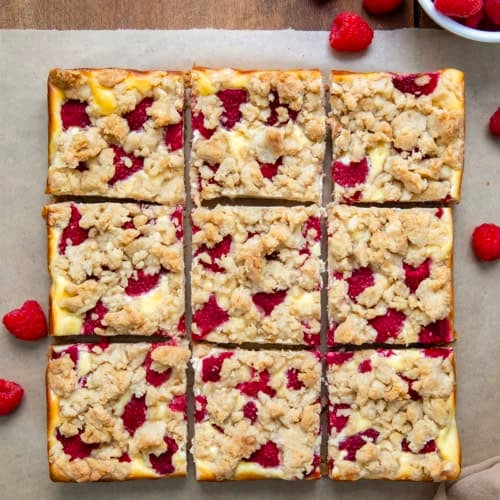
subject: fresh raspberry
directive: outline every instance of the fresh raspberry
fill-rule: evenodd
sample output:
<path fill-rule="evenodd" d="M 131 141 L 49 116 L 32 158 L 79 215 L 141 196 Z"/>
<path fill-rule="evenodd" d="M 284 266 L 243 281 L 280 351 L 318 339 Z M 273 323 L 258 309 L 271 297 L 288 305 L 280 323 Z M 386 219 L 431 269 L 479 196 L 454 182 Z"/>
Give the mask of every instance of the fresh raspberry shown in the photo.
<path fill-rule="evenodd" d="M 140 101 L 133 110 L 123 115 L 127 122 L 131 131 L 136 131 L 142 128 L 144 124 L 148 119 L 147 110 L 152 106 L 153 102 L 152 98 L 147 97 Z"/>
<path fill-rule="evenodd" d="M 394 75 L 392 78 L 392 82 L 395 88 L 401 92 L 415 95 L 417 97 L 424 95 L 430 95 L 435 89 L 438 83 L 439 77 L 439 73 L 418 73 L 416 74 L 412 74 Z"/>
<path fill-rule="evenodd" d="M 430 270 L 431 260 L 432 259 L 428 258 L 418 266 L 414 267 L 410 265 L 403 261 L 403 267 L 405 275 L 405 285 L 409 288 L 411 293 L 415 293 L 421 282 L 426 279 L 430 276 Z"/>
<path fill-rule="evenodd" d="M 435 8 L 440 12 L 448 16 L 461 18 L 465 18 L 474 14 L 475 14 L 482 9 L 483 0 L 435 0 L 434 3 Z"/>
<path fill-rule="evenodd" d="M 500 0 L 484 0 L 484 11 L 487 17 L 500 29 Z"/>
<path fill-rule="evenodd" d="M 243 382 L 236 385 L 236 388 L 240 390 L 244 394 L 250 397 L 257 398 L 260 391 L 272 397 L 276 396 L 276 391 L 268 385 L 270 378 L 269 372 L 266 369 L 258 373 L 258 377 L 259 378 L 255 379 L 255 373 L 252 377 L 253 379 L 247 382 Z"/>
<path fill-rule="evenodd" d="M 321 222 L 319 217 L 309 217 L 305 223 L 302 229 L 302 234 L 306 239 L 311 230 L 313 232 L 312 234 L 314 241 L 321 241 Z"/>
<path fill-rule="evenodd" d="M 78 361 L 79 355 L 78 347 L 77 345 L 73 345 L 61 351 L 57 352 L 52 352 L 52 359 L 58 359 L 62 357 L 64 355 L 68 355 L 72 361 L 74 365 L 75 366 L 76 366 Z"/>
<path fill-rule="evenodd" d="M 74 126 L 84 128 L 91 125 L 91 122 L 86 110 L 87 103 L 76 100 L 67 100 L 61 107 L 61 115 L 63 130 L 67 130 L 69 127 Z"/>
<path fill-rule="evenodd" d="M 263 177 L 268 179 L 272 179 L 277 175 L 279 167 L 282 165 L 282 161 L 283 161 L 282 157 L 281 157 L 277 159 L 275 163 L 260 163 L 259 161 L 259 166 L 261 173 Z"/>
<path fill-rule="evenodd" d="M 446 319 L 438 320 L 430 324 L 423 327 L 419 333 L 419 342 L 428 344 L 435 343 L 444 343 L 452 341 L 452 334 L 450 326 L 449 319 L 445 318 Z"/>
<path fill-rule="evenodd" d="M 475 228 L 472 237 L 472 245 L 477 257 L 482 260 L 491 261 L 500 258 L 500 227 L 492 223 L 485 223 Z"/>
<path fill-rule="evenodd" d="M 179 396 L 175 396 L 169 404 L 169 408 L 173 411 L 183 413 L 186 418 L 187 404 L 187 400 L 186 395 L 177 395 Z"/>
<path fill-rule="evenodd" d="M 287 290 L 279 290 L 270 293 L 260 292 L 257 293 L 252 296 L 252 300 L 259 310 L 266 316 L 270 315 L 276 306 L 280 304 L 284 301 L 287 294 Z"/>
<path fill-rule="evenodd" d="M 210 270 L 213 272 L 223 272 L 226 270 L 215 262 L 228 254 L 231 248 L 232 239 L 231 235 L 226 235 L 220 242 L 216 243 L 213 247 L 209 247 L 204 244 L 195 252 L 194 257 L 202 253 L 206 253 L 210 256 L 211 262 L 209 263 L 203 260 L 199 260 L 200 264 L 205 268 Z"/>
<path fill-rule="evenodd" d="M 500 106 L 490 118 L 489 123 L 489 128 L 491 133 L 495 136 L 500 136 Z"/>
<path fill-rule="evenodd" d="M 70 456 L 70 460 L 72 461 L 77 459 L 81 459 L 89 457 L 93 449 L 100 447 L 96 442 L 91 444 L 83 442 L 81 438 L 83 431 L 73 436 L 67 437 L 63 436 L 57 429 L 56 437 L 62 445 L 64 453 Z"/>
<path fill-rule="evenodd" d="M 298 378 L 299 371 L 296 369 L 292 368 L 287 370 L 287 388 L 290 389 L 295 390 L 299 390 L 303 388 L 304 386 L 303 382 Z"/>
<path fill-rule="evenodd" d="M 366 181 L 369 170 L 369 165 L 367 159 L 363 158 L 360 162 L 350 162 L 348 165 L 340 161 L 335 161 L 333 165 L 332 172 L 333 179 L 335 183 L 343 187 L 353 187 L 357 185 L 362 184 Z"/>
<path fill-rule="evenodd" d="M 24 393 L 24 389 L 18 384 L 12 381 L 0 379 L 0 415 L 6 415 L 12 413 L 17 407 L 20 403 L 23 397 Z"/>
<path fill-rule="evenodd" d="M 82 328 L 81 333 L 84 335 L 94 335 L 96 328 L 105 328 L 102 322 L 103 319 L 108 310 L 104 305 L 100 299 L 93 308 L 87 311 L 85 317 Z"/>
<path fill-rule="evenodd" d="M 268 468 L 277 467 L 280 465 L 280 454 L 278 446 L 272 441 L 269 441 L 264 444 L 249 457 L 248 461 L 257 463 L 264 468 Z"/>
<path fill-rule="evenodd" d="M 248 92 L 244 89 L 224 89 L 217 92 L 217 96 L 221 101 L 223 107 L 223 111 L 220 120 L 223 126 L 227 129 L 232 129 L 236 123 L 241 120 L 242 114 L 240 110 L 240 106 L 248 101 Z"/>
<path fill-rule="evenodd" d="M 246 418 L 253 424 L 256 422 L 258 414 L 258 409 L 254 401 L 248 401 L 243 407 L 243 414 L 245 418 Z"/>
<path fill-rule="evenodd" d="M 450 356 L 452 352 L 451 349 L 447 348 L 427 348 L 429 349 L 424 349 L 424 354 L 426 357 L 435 358 L 441 357 L 441 358 L 445 359 Z"/>
<path fill-rule="evenodd" d="M 178 150 L 183 147 L 183 120 L 176 124 L 171 124 L 165 127 L 165 131 L 164 140 L 166 146 L 169 151 L 173 152 Z"/>
<path fill-rule="evenodd" d="M 88 237 L 89 230 L 80 227 L 79 223 L 81 219 L 81 215 L 75 204 L 71 204 L 70 208 L 71 212 L 70 219 L 66 227 L 63 229 L 58 248 L 61 255 L 65 254 L 68 243 L 68 239 L 72 246 L 77 246 L 84 242 Z"/>
<path fill-rule="evenodd" d="M 201 377 L 203 382 L 215 382 L 219 381 L 221 376 L 220 374 L 224 361 L 232 357 L 234 353 L 225 351 L 227 352 L 221 352 L 220 354 L 207 357 L 202 360 Z"/>
<path fill-rule="evenodd" d="M 375 443 L 378 438 L 379 434 L 377 430 L 370 428 L 352 435 L 345 438 L 339 442 L 339 450 L 346 450 L 347 452 L 346 457 L 345 455 L 344 460 L 355 461 L 357 451 L 365 445 L 366 443 L 371 442 Z"/>
<path fill-rule="evenodd" d="M 339 411 L 342 410 L 350 409 L 350 405 L 343 403 L 341 404 L 335 404 L 329 411 L 328 419 L 328 423 L 329 433 L 333 428 L 337 432 L 341 432 L 345 428 L 347 424 L 349 419 L 349 415 L 338 415 Z"/>
<path fill-rule="evenodd" d="M 124 427 L 129 433 L 132 436 L 141 425 L 145 422 L 146 418 L 146 405 L 145 401 L 146 395 L 139 398 L 134 395 L 126 405 L 125 405 L 122 417 Z"/>
<path fill-rule="evenodd" d="M 329 38 L 329 42 L 332 48 L 339 51 L 358 51 L 366 49 L 371 43 L 374 35 L 373 31 L 366 21 L 356 14 L 351 12 L 340 12 L 334 19 L 331 28 Z"/>
<path fill-rule="evenodd" d="M 356 301 L 357 297 L 367 288 L 374 286 L 375 282 L 374 275 L 372 271 L 369 267 L 363 267 L 354 270 L 349 278 L 347 278 L 348 288 L 348 294 L 352 301 Z"/>
<path fill-rule="evenodd" d="M 458 19 L 461 23 L 470 28 L 477 29 L 484 18 L 484 12 L 483 10 L 479 10 L 478 12 L 474 14 L 463 19 Z"/>
<path fill-rule="evenodd" d="M 371 360 L 369 359 L 365 359 L 359 364 L 358 368 L 358 372 L 360 373 L 364 373 L 372 371 L 372 367 Z"/>
<path fill-rule="evenodd" d="M 148 352 L 145 359 L 144 363 L 146 370 L 146 381 L 154 387 L 158 387 L 168 381 L 171 375 L 172 369 L 168 368 L 162 372 L 158 372 L 151 367 L 153 360 L 150 352 Z"/>
<path fill-rule="evenodd" d="M 194 414 L 195 422 L 199 423 L 201 422 L 206 418 L 207 414 L 206 408 L 207 404 L 207 401 L 206 397 L 201 395 L 197 395 L 195 398 L 195 409 Z"/>
<path fill-rule="evenodd" d="M 129 296 L 136 296 L 141 295 L 147 293 L 153 289 L 158 285 L 162 273 L 161 271 L 155 274 L 146 274 L 144 270 L 142 269 L 137 271 L 137 278 L 130 277 L 127 285 L 125 289 L 125 293 Z"/>
<path fill-rule="evenodd" d="M 363 6 L 366 11 L 373 15 L 377 15 L 384 14 L 391 12 L 399 7 L 403 2 L 403 0 L 363 0 Z"/>
<path fill-rule="evenodd" d="M 290 109 L 287 105 L 280 102 L 279 95 L 277 91 L 273 90 L 271 94 L 274 98 L 269 100 L 270 114 L 266 122 L 267 125 L 273 126 L 278 123 L 278 115 L 277 108 L 282 107 L 286 108 L 288 112 L 289 120 L 296 121 L 298 115 L 298 111 Z M 282 122 L 278 125 L 283 126 L 288 122 Z"/>
<path fill-rule="evenodd" d="M 413 388 L 413 383 L 416 381 L 400 373 L 397 374 L 408 384 L 408 393 L 411 399 L 415 401 L 418 401 L 422 399 L 419 393 L 414 389 Z"/>
<path fill-rule="evenodd" d="M 164 440 L 167 445 L 167 451 L 157 456 L 154 454 L 150 454 L 149 457 L 150 462 L 154 470 L 159 474 L 170 474 L 174 472 L 175 468 L 172 462 L 172 457 L 178 451 L 178 446 L 175 440 L 169 436 L 165 436 Z"/>
<path fill-rule="evenodd" d="M 378 316 L 368 321 L 369 325 L 377 331 L 377 336 L 375 341 L 381 343 L 385 342 L 390 338 L 396 339 L 402 329 L 406 317 L 405 314 L 394 309 L 388 309 L 384 315 Z"/>
<path fill-rule="evenodd" d="M 39 303 L 33 300 L 27 300 L 20 308 L 12 310 L 3 316 L 3 324 L 12 335 L 22 340 L 37 340 L 47 335 L 47 322 L 43 311 Z"/>
<path fill-rule="evenodd" d="M 181 239 L 183 238 L 183 207 L 180 205 L 178 205 L 173 212 L 170 217 L 171 220 L 174 224 L 176 228 L 176 238 L 180 240 Z"/>
<path fill-rule="evenodd" d="M 120 146 L 114 145 L 110 145 L 110 146 L 114 153 L 114 176 L 108 181 L 108 185 L 112 186 L 118 182 L 126 179 L 135 173 L 144 168 L 144 158 L 135 156 L 134 154 L 127 154 Z"/>
<path fill-rule="evenodd" d="M 423 454 L 430 453 L 436 451 L 437 447 L 436 446 L 435 440 L 431 440 L 426 442 L 422 449 L 418 450 L 418 454 Z M 413 453 L 406 438 L 404 438 L 401 443 L 402 451 L 407 452 Z"/>
<path fill-rule="evenodd" d="M 350 360 L 353 357 L 354 353 L 352 352 L 344 352 L 340 351 L 338 352 L 328 352 L 326 355 L 326 361 L 328 366 L 332 365 L 336 365 L 339 366 Z"/>
<path fill-rule="evenodd" d="M 209 140 L 214 133 L 216 129 L 209 129 L 205 128 L 204 123 L 205 117 L 201 111 L 197 113 L 192 113 L 192 127 L 193 131 L 198 131 L 202 137 Z"/>
<path fill-rule="evenodd" d="M 207 302 L 199 309 L 194 312 L 193 317 L 193 322 L 198 328 L 200 333 L 198 334 L 193 332 L 192 337 L 197 340 L 202 338 L 224 323 L 229 320 L 229 314 L 218 305 L 215 295 L 213 293 Z"/>

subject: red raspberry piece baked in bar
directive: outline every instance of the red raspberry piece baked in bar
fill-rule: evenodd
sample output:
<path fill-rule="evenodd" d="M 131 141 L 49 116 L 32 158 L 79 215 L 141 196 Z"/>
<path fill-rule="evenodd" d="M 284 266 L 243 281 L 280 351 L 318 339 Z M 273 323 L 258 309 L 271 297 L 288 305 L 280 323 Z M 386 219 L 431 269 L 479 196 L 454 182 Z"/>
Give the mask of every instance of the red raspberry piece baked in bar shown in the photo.
<path fill-rule="evenodd" d="M 335 201 L 349 203 L 459 201 L 463 167 L 464 135 L 464 77 L 462 72 L 454 69 L 445 69 L 435 72 L 413 74 L 377 73 L 355 73 L 343 71 L 332 71 L 330 91 L 333 151 L 333 194 Z"/>
<path fill-rule="evenodd" d="M 196 204 L 200 205 L 202 201 L 223 197 L 237 198 L 242 197 L 278 199 L 319 202 L 321 193 L 322 165 L 325 147 L 325 130 L 324 91 L 319 70 L 259 71 L 242 71 L 231 69 L 216 69 L 196 68 L 191 71 L 193 140 L 191 158 L 191 194 Z"/>
<path fill-rule="evenodd" d="M 194 349 L 193 366 L 195 374 L 194 391 L 196 404 L 193 450 L 197 480 L 235 480 L 268 478 L 287 479 L 316 479 L 320 477 L 319 465 L 320 435 L 320 389 L 321 365 L 319 353 L 306 351 L 226 350 L 199 343 Z"/>
<path fill-rule="evenodd" d="M 52 283 L 50 317 L 51 335 L 161 335 L 167 337 L 184 336 L 183 318 L 184 312 L 184 291 L 182 206 L 170 207 L 112 203 L 90 204 L 61 203 L 46 206 L 45 211 L 47 221 L 49 244 L 49 271 Z"/>
<path fill-rule="evenodd" d="M 114 198 L 126 198 L 172 205 L 183 203 L 185 196 L 184 182 L 183 131 L 184 85 L 182 74 L 177 72 L 155 71 L 139 71 L 114 68 L 110 69 L 52 69 L 48 78 L 49 123 L 49 167 L 46 192 L 56 195 L 100 196 Z"/>
<path fill-rule="evenodd" d="M 432 209 L 422 208 L 403 209 L 385 208 L 362 208 L 331 204 L 328 208 L 328 276 L 329 344 L 371 344 L 375 343 L 408 344 L 414 343 L 441 344 L 454 340 L 453 315 L 452 268 L 453 236 L 451 208 Z"/>
<path fill-rule="evenodd" d="M 363 350 L 342 353 L 348 355 L 340 359 L 338 353 L 330 352 L 326 354 L 329 407 L 329 431 L 328 450 L 329 476 L 336 480 L 378 479 L 428 481 L 456 480 L 460 472 L 460 447 L 455 420 L 455 387 L 454 354 L 451 348 L 430 349 L 378 350 Z"/>
<path fill-rule="evenodd" d="M 171 343 L 154 344 L 138 343 L 102 345 L 98 344 L 76 344 L 69 346 L 54 346 L 50 347 L 47 374 L 48 428 L 48 452 L 50 476 L 54 481 L 73 482 L 86 482 L 108 480 L 119 480 L 186 475 L 186 436 L 187 426 L 184 408 L 179 406 L 179 401 L 186 401 L 186 368 L 190 353 L 188 346 Z"/>
<path fill-rule="evenodd" d="M 192 212 L 193 225 L 201 229 L 193 233 L 192 296 L 193 316 L 192 339 L 223 343 L 242 343 L 246 342 L 319 345 L 320 335 L 320 273 L 322 266 L 320 259 L 320 244 L 321 236 L 320 211 L 318 207 L 240 207 L 218 206 L 214 209 L 198 208 Z"/>

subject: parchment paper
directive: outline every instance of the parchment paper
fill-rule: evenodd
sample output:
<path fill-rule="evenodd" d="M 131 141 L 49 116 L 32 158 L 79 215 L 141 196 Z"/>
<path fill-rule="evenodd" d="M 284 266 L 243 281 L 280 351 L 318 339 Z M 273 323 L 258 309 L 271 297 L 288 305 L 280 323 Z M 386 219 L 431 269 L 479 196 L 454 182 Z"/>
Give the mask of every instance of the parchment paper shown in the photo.
<path fill-rule="evenodd" d="M 456 342 L 458 378 L 458 421 L 463 449 L 463 463 L 467 465 L 500 453 L 500 263 L 480 264 L 474 259 L 470 246 L 470 236 L 474 226 L 485 221 L 500 223 L 500 140 L 494 140 L 487 132 L 488 117 L 500 105 L 500 46 L 470 42 L 441 31 L 408 29 L 377 32 L 373 46 L 364 54 L 342 55 L 329 51 L 326 32 L 193 30 L 189 31 L 82 31 L 66 32 L 44 31 L 0 31 L 0 55 L 2 63 L 0 82 L 0 184 L 0 314 L 4 313 L 29 298 L 39 299 L 46 307 L 49 283 L 46 268 L 46 234 L 39 210 L 49 199 L 43 194 L 47 169 L 46 152 L 46 77 L 50 67 L 80 67 L 121 66 L 141 69 L 152 68 L 189 69 L 192 64 L 249 68 L 319 67 L 326 73 L 329 69 L 386 70 L 409 72 L 428 71 L 449 66 L 460 68 L 466 72 L 467 98 L 467 136 L 463 199 L 455 211 L 455 316 L 460 339 Z M 338 498 L 403 499 L 407 500 L 431 498 L 436 488 L 435 484 L 377 481 L 361 481 L 355 484 L 334 482 L 329 480 L 288 482 L 276 481 L 237 482 L 221 484 L 195 483 L 191 464 L 190 479 L 78 485 L 51 483 L 48 477 L 45 429 L 45 397 L 44 374 L 48 340 L 24 344 L 2 331 L 0 335 L 0 377 L 16 380 L 24 386 L 26 393 L 22 405 L 12 416 L 0 417 L 0 499 L 171 499 L 190 498 L 225 499 Z"/>

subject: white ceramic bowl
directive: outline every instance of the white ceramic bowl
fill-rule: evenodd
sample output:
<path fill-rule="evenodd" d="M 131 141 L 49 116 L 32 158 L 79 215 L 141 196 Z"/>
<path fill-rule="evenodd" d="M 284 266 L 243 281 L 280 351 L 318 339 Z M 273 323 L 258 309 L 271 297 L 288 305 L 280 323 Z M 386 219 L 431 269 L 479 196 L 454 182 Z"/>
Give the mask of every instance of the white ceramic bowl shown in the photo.
<path fill-rule="evenodd" d="M 470 28 L 461 24 L 449 17 L 436 10 L 432 0 L 418 0 L 419 4 L 432 20 L 443 28 L 453 33 L 465 38 L 477 41 L 489 43 L 500 43 L 500 31 L 496 32 L 492 31 L 484 31 Z"/>

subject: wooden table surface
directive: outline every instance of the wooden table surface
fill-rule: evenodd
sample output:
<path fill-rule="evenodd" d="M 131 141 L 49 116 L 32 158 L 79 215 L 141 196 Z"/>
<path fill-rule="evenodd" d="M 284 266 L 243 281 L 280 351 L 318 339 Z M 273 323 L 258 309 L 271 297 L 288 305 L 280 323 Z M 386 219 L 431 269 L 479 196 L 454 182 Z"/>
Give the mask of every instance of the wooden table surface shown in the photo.
<path fill-rule="evenodd" d="M 416 0 L 404 0 L 404 5 L 396 11 L 388 15 L 372 17 L 363 11 L 360 0 L 120 0 L 0 0 L 0 28 L 57 29 L 117 29 L 121 28 L 144 29 L 174 29 L 211 27 L 233 29 L 281 29 L 289 27 L 306 30 L 328 30 L 335 14 L 343 10 L 349 10 L 359 13 L 368 20 L 373 27 L 379 29 L 389 29 L 419 26 L 430 26 L 429 22 L 418 9 Z"/>

